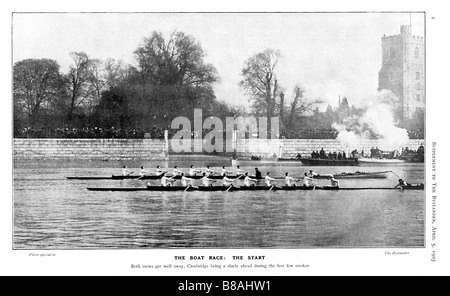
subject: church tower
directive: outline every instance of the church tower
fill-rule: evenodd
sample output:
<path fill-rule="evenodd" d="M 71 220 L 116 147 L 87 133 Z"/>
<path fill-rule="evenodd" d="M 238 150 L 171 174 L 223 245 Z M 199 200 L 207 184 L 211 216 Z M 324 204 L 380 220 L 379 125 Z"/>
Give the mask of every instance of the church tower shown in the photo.
<path fill-rule="evenodd" d="M 411 35 L 411 25 L 403 25 L 400 29 L 400 34 L 392 36 L 382 36 L 382 67 L 379 73 L 379 78 L 378 91 L 384 90 L 391 90 L 399 100 L 398 104 L 401 110 L 400 119 L 403 126 L 407 120 L 412 118 L 413 114 L 420 108 L 425 108 L 425 98 L 424 55 L 424 41 L 423 37 Z"/>

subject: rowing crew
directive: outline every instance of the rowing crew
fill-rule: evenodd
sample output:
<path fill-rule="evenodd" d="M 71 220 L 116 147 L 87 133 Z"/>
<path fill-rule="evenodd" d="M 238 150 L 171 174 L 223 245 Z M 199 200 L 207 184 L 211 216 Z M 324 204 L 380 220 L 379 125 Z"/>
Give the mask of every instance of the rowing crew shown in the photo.
<path fill-rule="evenodd" d="M 188 176 L 198 176 L 198 174 L 204 174 L 207 176 L 219 175 L 216 171 L 212 170 L 209 165 L 206 166 L 205 173 L 201 170 L 195 169 L 193 165 L 191 165 L 188 172 Z M 172 173 L 172 177 L 183 176 L 184 172 L 178 169 L 178 166 L 174 166 Z M 141 166 L 139 174 L 141 177 L 150 175 L 150 172 L 144 168 L 144 166 Z M 133 172 L 128 169 L 127 166 L 124 166 L 122 172 L 122 176 L 130 176 Z M 157 166 L 155 175 L 160 176 L 167 173 L 169 172 L 161 169 L 160 166 Z M 223 166 L 220 175 L 226 177 L 224 176 L 229 176 L 232 172 L 228 171 L 225 166 Z M 241 169 L 238 165 L 236 168 L 236 176 L 244 176 L 245 171 Z M 255 172 L 258 172 L 257 168 Z"/>
<path fill-rule="evenodd" d="M 122 176 L 131 176 L 133 173 L 133 171 L 130 171 L 127 166 L 123 166 L 122 172 Z M 146 169 L 145 170 L 143 165 L 142 167 L 141 165 L 139 174 L 141 177 L 146 176 L 150 173 Z M 156 168 L 156 175 L 161 175 L 167 173 L 167 171 L 162 170 L 159 165 Z"/>
<path fill-rule="evenodd" d="M 244 175 L 243 187 L 253 187 L 260 180 L 251 178 L 248 174 L 246 171 Z M 184 187 L 189 187 L 194 186 L 194 182 L 197 180 L 187 177 L 182 171 L 181 176 L 181 185 Z M 285 172 L 285 187 L 295 187 L 297 186 L 296 182 L 302 181 L 301 180 L 297 180 L 288 175 L 290 174 Z M 201 180 L 201 187 L 208 187 L 212 186 L 217 180 L 210 179 L 204 172 Z M 166 187 L 171 186 L 178 180 L 171 177 L 163 176 L 161 179 L 161 186 Z M 303 187 L 315 187 L 316 180 L 310 177 L 305 173 L 303 180 Z M 233 182 L 234 182 L 242 177 L 242 175 L 237 178 L 232 179 L 224 175 L 222 181 L 222 186 L 229 187 L 234 187 Z M 272 187 L 276 186 L 276 180 L 270 176 L 270 172 L 268 172 L 264 179 L 266 187 Z M 338 187 L 338 181 L 331 177 L 330 178 L 332 187 Z"/>
<path fill-rule="evenodd" d="M 187 187 L 194 186 L 194 182 L 199 179 L 193 179 L 188 177 L 183 173 L 181 173 L 181 179 L 180 179 L 182 187 Z M 203 176 L 200 180 L 203 187 L 209 187 L 213 185 L 217 180 L 210 179 L 204 171 Z M 162 176 L 161 181 L 161 186 L 165 187 L 172 186 L 172 184 L 178 180 L 172 177 Z M 241 178 L 241 176 L 237 178 L 233 179 L 230 178 L 225 175 L 222 180 L 222 186 L 229 187 L 233 186 L 233 182 Z M 254 181 L 255 182 L 259 180 L 249 178 L 248 173 L 245 173 L 244 186 L 250 186 L 250 182 Z"/>
<path fill-rule="evenodd" d="M 316 185 L 316 179 L 313 178 L 314 175 L 308 174 L 309 173 L 304 173 L 303 182 L 303 187 L 315 187 Z M 303 181 L 300 179 L 296 179 L 290 176 L 288 172 L 286 172 L 285 175 L 285 182 L 284 186 L 289 187 L 295 187 L 297 186 L 296 182 Z M 271 177 L 270 178 L 270 173 L 268 172 L 265 178 L 266 187 L 267 186 L 275 186 L 276 184 L 275 179 Z M 339 185 L 338 181 L 332 176 L 328 178 L 331 182 L 331 187 L 338 187 Z"/>

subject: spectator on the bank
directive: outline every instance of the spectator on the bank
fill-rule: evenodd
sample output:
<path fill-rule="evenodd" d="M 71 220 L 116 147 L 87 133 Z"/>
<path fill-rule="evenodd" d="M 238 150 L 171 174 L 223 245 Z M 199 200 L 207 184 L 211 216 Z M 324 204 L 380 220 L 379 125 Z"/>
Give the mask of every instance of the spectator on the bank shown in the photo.
<path fill-rule="evenodd" d="M 320 158 L 325 159 L 326 157 L 326 156 L 325 152 L 323 148 L 321 148 L 320 152 L 319 155 L 320 153 Z"/>

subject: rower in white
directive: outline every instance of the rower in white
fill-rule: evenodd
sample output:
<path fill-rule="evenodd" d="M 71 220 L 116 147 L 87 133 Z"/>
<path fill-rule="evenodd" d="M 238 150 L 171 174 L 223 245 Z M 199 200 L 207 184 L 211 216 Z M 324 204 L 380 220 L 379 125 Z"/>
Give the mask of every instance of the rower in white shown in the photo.
<path fill-rule="evenodd" d="M 216 181 L 213 180 L 208 178 L 206 174 L 207 173 L 203 173 L 203 178 L 201 179 L 202 181 L 202 186 L 207 187 L 212 186 L 212 183 Z"/>
<path fill-rule="evenodd" d="M 195 180 L 195 179 L 190 178 L 186 177 L 184 173 L 182 173 L 181 182 L 182 186 L 186 187 L 189 186 L 193 186 L 193 184 Z"/>
<path fill-rule="evenodd" d="M 245 170 L 240 169 L 240 168 L 239 164 L 236 168 L 236 174 L 237 176 L 241 176 L 245 175 L 246 171 L 245 173 Z"/>
<path fill-rule="evenodd" d="M 310 176 L 309 178 L 307 173 L 304 173 L 303 184 L 303 186 L 307 187 L 311 187 L 315 186 L 315 180 L 312 178 Z"/>
<path fill-rule="evenodd" d="M 212 170 L 208 164 L 206 167 L 206 172 L 205 172 L 207 177 L 211 176 L 216 173 L 215 172 L 215 171 Z"/>
<path fill-rule="evenodd" d="M 177 169 L 179 168 L 176 166 L 175 165 L 172 173 L 172 177 L 174 177 L 181 176 L 181 175 L 183 172 Z"/>
<path fill-rule="evenodd" d="M 250 182 L 258 182 L 258 180 L 250 178 L 248 175 L 248 172 L 246 172 L 245 175 L 244 182 L 243 182 L 245 187 L 248 187 L 255 186 L 255 184 Z"/>
<path fill-rule="evenodd" d="M 164 174 L 168 172 L 163 170 L 162 170 L 159 165 L 157 166 L 156 167 L 156 175 L 159 176 Z"/>
<path fill-rule="evenodd" d="M 330 179 L 331 183 L 331 186 L 334 187 L 339 187 L 339 183 L 334 177 L 333 175 Z"/>
<path fill-rule="evenodd" d="M 189 176 L 195 176 L 198 174 L 196 173 L 201 173 L 201 171 L 200 170 L 196 170 L 193 165 L 191 165 L 189 171 Z"/>
<path fill-rule="evenodd" d="M 308 177 L 313 178 L 317 176 L 319 174 L 316 173 L 312 170 L 311 169 L 308 175 Z"/>
<path fill-rule="evenodd" d="M 165 176 L 164 175 L 161 179 L 161 186 L 166 187 L 171 187 L 172 185 L 176 180 L 172 178 Z"/>
<path fill-rule="evenodd" d="M 225 177 L 226 175 L 227 177 L 230 172 L 226 170 L 225 166 L 222 167 L 222 171 L 221 175 Z"/>
<path fill-rule="evenodd" d="M 286 172 L 285 175 L 285 186 L 290 187 L 295 187 L 296 185 L 296 180 L 290 176 L 288 172 Z"/>
<path fill-rule="evenodd" d="M 122 172 L 122 176 L 130 176 L 131 174 L 132 173 L 128 170 L 127 166 L 124 166 Z"/>
<path fill-rule="evenodd" d="M 232 186 L 234 185 L 232 184 L 234 180 L 230 178 L 229 178 L 226 176 L 223 177 L 223 181 L 222 185 L 227 187 Z"/>
<path fill-rule="evenodd" d="M 141 177 L 142 177 L 148 174 L 150 172 L 146 170 L 145 170 L 143 166 L 141 166 L 140 171 L 140 173 L 139 173 Z"/>
<path fill-rule="evenodd" d="M 270 176 L 270 172 L 267 172 L 267 174 L 265 178 L 265 182 L 266 186 L 270 187 L 275 185 L 275 179 L 271 177 Z"/>

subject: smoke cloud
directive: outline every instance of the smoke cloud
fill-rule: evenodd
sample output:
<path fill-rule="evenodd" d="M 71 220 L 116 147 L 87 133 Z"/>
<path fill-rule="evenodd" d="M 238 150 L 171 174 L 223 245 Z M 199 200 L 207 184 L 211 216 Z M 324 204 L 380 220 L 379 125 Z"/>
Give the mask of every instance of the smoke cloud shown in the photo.
<path fill-rule="evenodd" d="M 409 139 L 407 130 L 402 128 L 397 127 L 394 118 L 394 108 L 400 101 L 391 91 L 383 90 L 378 92 L 376 100 L 370 104 L 362 116 L 353 116 L 346 119 L 342 124 L 334 123 L 332 127 L 338 131 L 337 139 L 344 145 L 351 147 L 360 147 L 363 140 L 370 139 L 380 139 L 382 147 L 403 147 L 407 145 Z"/>

